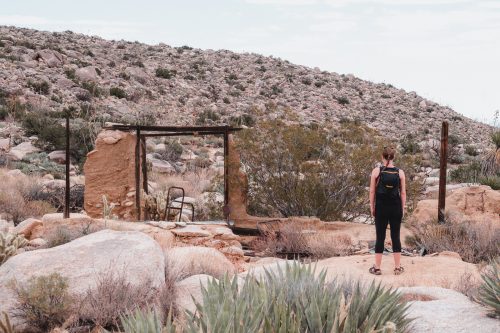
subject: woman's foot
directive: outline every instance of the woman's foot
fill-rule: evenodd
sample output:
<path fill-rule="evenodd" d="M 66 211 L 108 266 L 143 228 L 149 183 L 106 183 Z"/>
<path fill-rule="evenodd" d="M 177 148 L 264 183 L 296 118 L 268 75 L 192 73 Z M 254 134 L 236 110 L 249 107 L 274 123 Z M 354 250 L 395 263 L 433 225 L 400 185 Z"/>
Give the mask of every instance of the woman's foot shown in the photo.
<path fill-rule="evenodd" d="M 400 267 L 396 267 L 394 270 L 394 274 L 397 275 L 399 275 L 403 273 L 404 271 L 404 269 L 401 265 Z"/>
<path fill-rule="evenodd" d="M 369 269 L 369 273 L 376 275 L 380 275 L 382 274 L 380 269 L 375 267 L 375 265 L 373 266 Z"/>

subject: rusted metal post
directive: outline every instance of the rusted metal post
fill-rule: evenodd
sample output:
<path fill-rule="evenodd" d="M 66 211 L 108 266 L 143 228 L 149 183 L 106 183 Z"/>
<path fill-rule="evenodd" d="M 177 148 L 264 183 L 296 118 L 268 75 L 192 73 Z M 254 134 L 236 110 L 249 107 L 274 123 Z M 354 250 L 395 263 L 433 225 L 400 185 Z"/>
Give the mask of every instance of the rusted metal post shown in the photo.
<path fill-rule="evenodd" d="M 138 125 L 136 128 L 136 136 L 135 159 L 135 175 L 136 197 L 135 195 L 136 203 L 136 216 L 137 222 L 141 220 L 140 194 L 140 155 L 141 151 L 140 142 L 140 128 Z"/>
<path fill-rule="evenodd" d="M 445 212 L 446 190 L 446 182 L 447 168 L 448 146 L 448 122 L 443 120 L 442 127 L 441 135 L 440 158 L 440 167 L 439 188 L 438 211 L 438 222 L 442 224 L 445 222 Z"/>
<path fill-rule="evenodd" d="M 63 218 L 70 218 L 70 131 L 69 116 L 69 110 L 66 114 L 66 140 L 65 163 L 65 178 L 66 176 L 65 183 L 65 200 L 64 211 Z"/>
<path fill-rule="evenodd" d="M 142 173 L 143 181 L 142 179 L 143 185 L 143 189 L 145 193 L 148 193 L 148 187 L 147 166 L 146 145 L 146 138 L 143 136 L 141 136 L 141 165 Z"/>
<path fill-rule="evenodd" d="M 143 134 L 142 136 L 141 134 L 141 165 L 143 181 L 143 189 L 146 194 L 148 193 L 148 184 L 147 175 L 146 144 L 146 139 Z M 144 213 L 144 219 L 147 220 L 149 219 L 149 214 L 147 210 L 145 210 Z"/>
<path fill-rule="evenodd" d="M 227 220 L 229 216 L 229 205 L 228 207 L 229 199 L 229 182 L 228 184 L 229 178 L 229 133 L 227 125 L 224 131 L 224 216 Z"/>

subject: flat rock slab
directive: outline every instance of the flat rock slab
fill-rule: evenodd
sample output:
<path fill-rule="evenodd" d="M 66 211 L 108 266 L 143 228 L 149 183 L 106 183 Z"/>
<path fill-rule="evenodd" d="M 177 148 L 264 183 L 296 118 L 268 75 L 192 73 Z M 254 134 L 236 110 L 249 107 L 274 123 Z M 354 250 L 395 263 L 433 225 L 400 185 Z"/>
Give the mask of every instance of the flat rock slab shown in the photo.
<path fill-rule="evenodd" d="M 212 235 L 209 231 L 206 230 L 199 226 L 192 225 L 188 225 L 185 227 L 173 229 L 172 230 L 172 231 L 176 236 L 181 237 L 208 237 Z"/>
<path fill-rule="evenodd" d="M 434 299 L 427 301 L 412 301 L 409 312 L 414 319 L 412 333 L 468 333 L 472 332 L 489 333 L 496 333 L 500 332 L 500 321 L 492 318 L 487 317 L 487 313 L 486 309 L 478 304 L 472 302 L 464 295 L 453 290 L 435 287 L 406 287 L 399 290 L 406 294 L 412 294 L 425 295 Z"/>

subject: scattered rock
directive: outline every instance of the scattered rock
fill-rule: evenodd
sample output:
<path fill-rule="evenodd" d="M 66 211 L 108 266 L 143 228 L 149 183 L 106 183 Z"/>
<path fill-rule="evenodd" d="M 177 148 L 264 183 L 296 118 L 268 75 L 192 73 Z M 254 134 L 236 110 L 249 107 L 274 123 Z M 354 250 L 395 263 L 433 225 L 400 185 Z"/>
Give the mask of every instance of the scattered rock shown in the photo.
<path fill-rule="evenodd" d="M 57 150 L 59 151 L 54 151 L 48 154 L 49 161 L 50 160 L 60 164 L 64 164 L 66 161 L 66 155 L 65 151 L 61 150 Z"/>

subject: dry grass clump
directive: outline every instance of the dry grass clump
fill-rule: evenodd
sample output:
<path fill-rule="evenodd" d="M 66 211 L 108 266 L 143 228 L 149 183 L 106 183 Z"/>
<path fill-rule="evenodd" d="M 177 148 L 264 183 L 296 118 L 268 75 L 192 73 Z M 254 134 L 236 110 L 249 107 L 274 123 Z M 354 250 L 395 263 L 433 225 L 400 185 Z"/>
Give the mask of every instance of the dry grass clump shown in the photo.
<path fill-rule="evenodd" d="M 464 261 L 474 263 L 480 263 L 489 260 L 498 256 L 500 252 L 500 230 L 491 222 L 453 221 L 448 220 L 445 224 L 438 224 L 437 222 L 419 223 L 421 224 L 414 223 L 410 226 L 414 235 L 407 237 L 406 242 L 409 246 L 420 247 L 424 247 L 429 252 L 453 251 L 459 253 Z"/>
<path fill-rule="evenodd" d="M 5 217 L 13 220 L 15 224 L 16 224 L 30 217 L 39 217 L 45 214 L 54 212 L 56 210 L 47 201 L 38 200 L 38 192 L 42 191 L 42 186 L 37 178 L 23 175 L 19 176 L 12 176 L 7 174 L 4 170 L 0 170 L 0 212 L 6 215 Z"/>
<path fill-rule="evenodd" d="M 150 178 L 150 179 L 158 184 L 158 190 L 167 191 L 169 187 L 176 186 L 184 188 L 186 196 L 197 198 L 204 192 L 211 187 L 212 181 L 219 173 L 213 170 L 207 169 L 201 169 L 195 172 L 189 171 L 181 174 L 179 173 L 168 175 L 152 172 Z"/>
<path fill-rule="evenodd" d="M 334 235 L 312 224 L 310 225 L 295 221 L 288 222 L 277 224 L 275 229 L 270 228 L 263 230 L 261 236 L 254 241 L 252 245 L 258 251 L 273 256 L 288 255 L 308 257 L 315 259 L 319 259 L 337 256 L 343 256 L 351 254 L 355 251 L 352 240 L 350 236 L 345 234 Z"/>
<path fill-rule="evenodd" d="M 81 297 L 80 303 L 81 305 L 77 312 L 81 322 L 87 324 L 113 330 L 119 328 L 120 319 L 120 315 L 136 309 L 143 309 L 154 303 L 155 295 L 157 291 L 153 286 L 152 281 L 146 280 L 138 285 L 131 284 L 123 272 L 117 273 L 111 269 L 104 274 L 97 276 L 95 288 L 89 289 Z"/>

